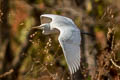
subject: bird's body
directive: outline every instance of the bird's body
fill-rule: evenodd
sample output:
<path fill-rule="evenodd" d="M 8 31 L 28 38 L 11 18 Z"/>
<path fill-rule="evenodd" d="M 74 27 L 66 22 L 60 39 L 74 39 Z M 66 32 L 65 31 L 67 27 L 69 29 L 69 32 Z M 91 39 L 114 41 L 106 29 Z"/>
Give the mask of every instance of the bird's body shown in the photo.
<path fill-rule="evenodd" d="M 40 16 L 42 17 L 40 18 L 45 17 L 52 19 L 53 20 L 49 23 L 41 24 L 40 27 L 42 27 L 43 31 L 43 34 L 50 34 L 54 33 L 56 29 L 60 31 L 60 34 L 58 39 L 61 46 L 63 50 L 64 55 L 68 66 L 71 74 L 72 74 L 78 70 L 80 66 L 80 48 L 81 40 L 80 31 L 79 29 L 70 18 L 69 18 L 62 16 L 50 14 L 44 14 Z"/>

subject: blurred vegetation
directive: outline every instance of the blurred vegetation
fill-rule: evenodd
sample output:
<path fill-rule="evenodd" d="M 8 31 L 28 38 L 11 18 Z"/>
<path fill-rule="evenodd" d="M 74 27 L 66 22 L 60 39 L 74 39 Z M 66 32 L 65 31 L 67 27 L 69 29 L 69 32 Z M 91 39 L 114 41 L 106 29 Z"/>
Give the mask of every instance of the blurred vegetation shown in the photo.
<path fill-rule="evenodd" d="M 1 0 L 0 3 L 0 80 L 56 80 L 70 80 L 71 76 L 67 67 L 62 50 L 59 43 L 57 39 L 59 34 L 55 35 L 48 35 L 46 36 L 41 33 L 41 30 L 35 30 L 31 29 L 32 27 L 37 26 L 41 24 L 40 17 L 41 14 L 45 14 L 45 13 L 62 15 L 71 18 L 80 29 L 82 31 L 88 32 L 94 35 L 93 37 L 80 34 L 82 35 L 81 50 L 82 50 L 81 55 L 82 56 L 81 61 L 81 66 L 80 70 L 81 74 L 77 74 L 77 73 L 72 76 L 74 76 L 78 75 L 78 76 L 82 75 L 84 78 L 79 79 L 77 78 L 73 80 L 119 80 L 120 78 L 120 4 L 119 6 L 120 1 L 119 0 L 113 1 L 115 0 L 12 0 Z"/>

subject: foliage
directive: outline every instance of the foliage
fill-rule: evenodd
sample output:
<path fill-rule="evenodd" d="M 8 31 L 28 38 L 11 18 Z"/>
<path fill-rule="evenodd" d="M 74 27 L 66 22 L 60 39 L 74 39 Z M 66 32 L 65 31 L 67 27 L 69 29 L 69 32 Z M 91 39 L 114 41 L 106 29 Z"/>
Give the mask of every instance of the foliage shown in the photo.
<path fill-rule="evenodd" d="M 119 68 L 120 62 L 120 27 L 119 29 L 120 22 L 119 24 L 120 18 L 120 7 L 118 3 L 120 2 L 119 0 L 116 2 L 112 0 L 105 0 L 107 1 L 101 0 L 46 0 L 13 0 L 15 1 L 5 0 L 7 1 L 2 0 L 0 3 L 2 4 L 0 8 L 0 79 L 3 80 L 22 80 L 20 79 L 29 80 L 70 80 L 71 76 L 68 70 L 61 47 L 60 46 L 57 39 L 59 34 L 54 35 L 50 35 L 44 36 L 41 32 L 41 30 L 32 30 L 32 27 L 40 25 L 40 15 L 46 13 L 63 15 L 64 16 L 70 17 L 80 29 L 81 31 L 85 31 L 90 33 L 94 36 L 93 37 L 80 34 L 82 35 L 81 54 L 82 58 L 81 59 L 81 66 L 80 70 L 82 76 L 83 75 L 84 79 L 80 78 L 83 80 L 104 80 L 108 79 L 113 80 L 119 80 L 120 78 L 120 66 Z M 6 12 L 6 6 L 5 8 L 4 3 L 5 5 L 7 4 L 8 9 Z"/>

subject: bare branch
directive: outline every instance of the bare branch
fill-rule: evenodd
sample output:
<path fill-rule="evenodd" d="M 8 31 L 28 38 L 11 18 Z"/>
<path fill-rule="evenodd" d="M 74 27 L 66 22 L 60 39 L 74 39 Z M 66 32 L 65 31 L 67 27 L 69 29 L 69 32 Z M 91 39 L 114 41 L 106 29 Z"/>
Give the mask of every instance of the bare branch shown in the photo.
<path fill-rule="evenodd" d="M 111 58 L 110 60 L 114 66 L 120 69 L 120 66 L 115 63 Z"/>
<path fill-rule="evenodd" d="M 15 71 L 12 69 L 11 68 L 8 72 L 4 72 L 6 73 L 0 75 L 0 79 L 9 75 Z"/>

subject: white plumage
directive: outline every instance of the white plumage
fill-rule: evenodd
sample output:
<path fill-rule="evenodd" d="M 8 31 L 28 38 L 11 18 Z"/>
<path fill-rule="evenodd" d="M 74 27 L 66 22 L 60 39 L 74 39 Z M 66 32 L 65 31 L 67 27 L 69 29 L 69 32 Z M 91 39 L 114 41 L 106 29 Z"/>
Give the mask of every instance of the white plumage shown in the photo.
<path fill-rule="evenodd" d="M 79 29 L 74 23 L 71 19 L 63 16 L 50 14 L 44 14 L 40 16 L 40 18 L 45 17 L 52 19 L 53 20 L 49 23 L 45 23 L 40 25 L 39 28 L 43 29 L 43 34 L 51 34 L 57 31 L 56 30 L 56 29 L 60 31 L 60 34 L 58 39 L 61 46 L 63 50 L 64 55 L 68 66 L 71 74 L 75 73 L 79 68 L 80 66 L 80 48 L 81 40 L 80 31 Z"/>

